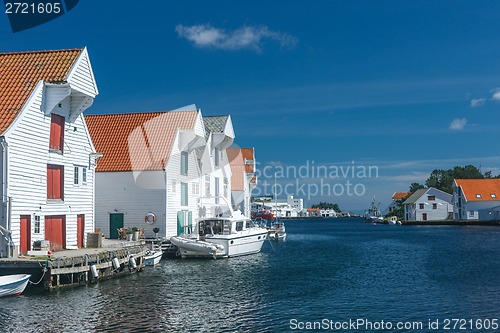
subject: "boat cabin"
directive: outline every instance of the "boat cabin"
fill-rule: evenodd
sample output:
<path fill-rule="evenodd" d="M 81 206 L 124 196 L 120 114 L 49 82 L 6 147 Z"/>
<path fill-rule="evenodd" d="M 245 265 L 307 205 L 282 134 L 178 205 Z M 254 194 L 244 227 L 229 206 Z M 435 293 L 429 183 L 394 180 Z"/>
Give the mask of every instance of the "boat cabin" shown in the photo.
<path fill-rule="evenodd" d="M 254 227 L 254 223 L 250 220 L 242 220 L 234 221 L 226 219 L 203 219 L 198 224 L 198 231 L 200 237 L 205 237 L 205 235 L 228 235 L 247 230 Z"/>

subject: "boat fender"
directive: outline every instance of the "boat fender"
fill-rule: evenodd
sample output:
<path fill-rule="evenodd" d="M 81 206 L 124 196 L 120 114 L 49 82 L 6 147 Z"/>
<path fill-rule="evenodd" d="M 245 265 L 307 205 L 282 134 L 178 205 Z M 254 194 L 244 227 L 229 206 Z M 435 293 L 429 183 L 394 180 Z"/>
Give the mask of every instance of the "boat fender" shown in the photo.
<path fill-rule="evenodd" d="M 112 259 L 113 268 L 116 270 L 120 268 L 120 264 L 118 258 L 116 257 Z"/>
<path fill-rule="evenodd" d="M 90 267 L 92 274 L 92 276 L 96 279 L 100 278 L 98 273 L 97 268 L 93 262 L 90 263 Z"/>
<path fill-rule="evenodd" d="M 137 266 L 136 261 L 133 255 L 132 254 L 129 258 L 129 264 L 132 269 L 137 269 Z"/>

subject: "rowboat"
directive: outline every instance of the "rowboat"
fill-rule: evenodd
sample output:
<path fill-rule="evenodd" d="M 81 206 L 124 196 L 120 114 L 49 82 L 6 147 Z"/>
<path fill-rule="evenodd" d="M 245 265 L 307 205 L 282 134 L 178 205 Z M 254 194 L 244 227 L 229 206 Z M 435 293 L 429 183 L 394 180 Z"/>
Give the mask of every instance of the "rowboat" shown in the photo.
<path fill-rule="evenodd" d="M 23 292 L 26 287 L 31 276 L 30 274 L 19 274 L 15 275 L 10 275 L 0 276 L 0 297 L 11 296 L 18 296 Z"/>

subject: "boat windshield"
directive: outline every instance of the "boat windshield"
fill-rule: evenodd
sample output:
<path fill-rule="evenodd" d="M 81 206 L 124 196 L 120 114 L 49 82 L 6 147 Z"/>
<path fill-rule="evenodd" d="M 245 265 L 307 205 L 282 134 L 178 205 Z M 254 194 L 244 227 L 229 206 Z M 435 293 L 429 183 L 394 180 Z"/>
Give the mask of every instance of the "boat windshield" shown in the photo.
<path fill-rule="evenodd" d="M 199 222 L 199 236 L 212 235 L 226 235 L 230 234 L 231 228 L 231 221 L 227 220 L 219 219 L 213 219 L 209 220 L 204 220 Z"/>

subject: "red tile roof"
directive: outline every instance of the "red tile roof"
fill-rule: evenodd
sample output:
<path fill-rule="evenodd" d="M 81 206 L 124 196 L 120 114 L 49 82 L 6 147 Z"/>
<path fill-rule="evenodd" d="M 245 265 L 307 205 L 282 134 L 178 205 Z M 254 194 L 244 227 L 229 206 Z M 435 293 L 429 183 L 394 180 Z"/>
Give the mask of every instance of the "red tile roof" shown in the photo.
<path fill-rule="evenodd" d="M 455 179 L 456 184 L 461 187 L 465 197 L 467 201 L 500 201 L 500 179 Z"/>
<path fill-rule="evenodd" d="M 69 73 L 73 65 L 83 50 L 81 49 L 71 49 L 67 50 L 5 53 L 0 53 L 0 133 L 4 133 L 20 112 L 40 80 L 48 82 L 61 82 L 66 81 Z"/>
<path fill-rule="evenodd" d="M 393 200 L 404 199 L 408 197 L 411 193 L 409 192 L 395 192 L 392 197 Z"/>
<path fill-rule="evenodd" d="M 86 115 L 85 119 L 93 142 L 98 153 L 102 153 L 103 157 L 97 160 L 96 172 L 111 172 L 141 170 L 163 170 L 167 162 L 178 130 L 193 129 L 198 111 L 171 111 L 167 112 L 135 113 L 121 114 Z"/>

